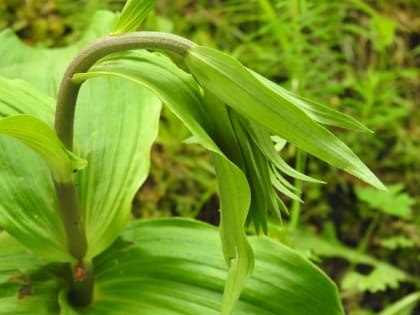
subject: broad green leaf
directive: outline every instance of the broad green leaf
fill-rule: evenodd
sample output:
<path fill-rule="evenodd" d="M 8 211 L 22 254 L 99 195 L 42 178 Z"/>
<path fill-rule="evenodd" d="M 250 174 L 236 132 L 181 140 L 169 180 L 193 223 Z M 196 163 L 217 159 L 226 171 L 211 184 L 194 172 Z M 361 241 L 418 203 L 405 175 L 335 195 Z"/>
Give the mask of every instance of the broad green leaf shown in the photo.
<path fill-rule="evenodd" d="M 58 207 L 51 175 L 46 163 L 32 150 L 18 141 L 9 137 L 1 136 L 0 141 L 0 193 L 1 197 L 0 204 L 0 226 L 7 231 L 33 252 L 53 261 L 71 261 L 72 259 L 67 252 L 67 242 Z M 19 80 L 10 80 L 0 77 L 0 113 L 2 117 L 24 113 L 32 115 L 51 125 L 53 117 L 53 100 L 37 90 L 29 84 Z"/>
<path fill-rule="evenodd" d="M 280 218 L 280 211 L 278 206 L 276 193 L 272 187 L 270 177 L 270 171 L 268 162 L 251 139 L 242 124 L 240 123 L 241 117 L 232 111 L 230 117 L 236 135 L 238 139 L 245 164 L 245 172 L 251 188 L 251 204 L 247 219 L 247 223 L 253 222 L 257 233 L 259 233 L 261 229 L 267 234 L 267 220 L 268 210 L 273 211 Z"/>
<path fill-rule="evenodd" d="M 98 76 L 116 76 L 130 80 L 146 87 L 153 91 L 189 129 L 195 137 L 197 142 L 216 155 L 222 166 L 219 171 L 220 181 L 234 183 L 236 187 L 233 195 L 229 195 L 229 198 L 242 201 L 233 203 L 228 201 L 227 195 L 223 191 L 222 204 L 222 220 L 221 235 L 226 263 L 231 267 L 228 276 L 225 297 L 224 310 L 230 309 L 234 304 L 252 269 L 253 258 L 245 236 L 244 223 L 249 207 L 249 189 L 246 179 L 239 169 L 221 152 L 207 132 L 211 129 L 208 124 L 208 113 L 198 87 L 193 78 L 180 70 L 168 59 L 162 56 L 142 51 L 115 54 L 104 59 L 92 68 L 88 73 L 75 75 L 74 80 L 79 81 Z M 229 194 L 228 189 L 219 188 Z M 225 207 L 225 202 L 229 202 Z"/>
<path fill-rule="evenodd" d="M 19 114 L 30 114 L 44 121 L 48 125 L 52 128 L 54 115 L 54 99 L 42 92 L 31 84 L 22 80 L 16 79 L 8 79 L 0 75 L 0 96 L 1 98 L 0 117 L 6 117 Z"/>
<path fill-rule="evenodd" d="M 61 220 L 60 214 L 50 173 L 42 160 L 31 151 L 13 139 L 2 139 L 0 146 L 2 157 L 0 171 L 0 193 L 2 197 L 0 204 L 0 225 L 36 253 L 53 261 L 69 261 L 73 259 L 67 252 L 67 242 Z M 107 12 L 101 12 L 96 14 L 91 25 L 81 40 L 77 43 L 68 47 L 56 49 L 46 49 L 27 46 L 10 30 L 0 32 L 0 74 L 10 78 L 19 78 L 27 80 L 51 96 L 55 96 L 61 79 L 67 65 L 78 50 L 100 35 L 109 33 L 114 23 L 114 15 Z M 0 79 L 0 112 L 2 117 L 17 114 L 30 114 L 52 126 L 54 115 L 54 100 L 46 96 L 29 85 L 18 81 L 6 82 Z"/>
<path fill-rule="evenodd" d="M 61 48 L 49 49 L 29 46 L 22 42 L 10 28 L 0 32 L 0 75 L 11 78 L 17 78 L 22 79 L 31 83 L 50 96 L 55 97 L 57 94 L 60 81 L 68 64 L 78 51 L 99 37 L 104 36 L 110 33 L 116 20 L 114 13 L 103 11 L 98 11 L 92 18 L 92 22 L 87 29 L 85 33 L 79 41 L 69 46 Z"/>
<path fill-rule="evenodd" d="M 160 109 L 160 101 L 144 90 L 117 79 L 102 79 L 86 83 L 82 88 L 79 98 L 75 122 L 75 152 L 88 161 L 89 165 L 77 178 L 78 189 L 81 200 L 83 219 L 88 235 L 88 256 L 93 257 L 110 245 L 122 230 L 130 215 L 131 201 L 137 190 L 148 174 L 150 147 L 157 134 L 157 125 Z M 55 96 L 66 66 L 80 49 L 99 35 L 108 34 L 114 24 L 114 15 L 108 12 L 101 12 L 95 15 L 92 26 L 78 43 L 68 47 L 57 49 L 46 49 L 29 47 L 20 42 L 12 32 L 6 31 L 0 34 L 0 54 L 5 46 L 14 50 L 14 54 L 3 53 L 7 58 L 0 58 L 0 73 L 12 77 L 20 77 L 32 82 L 49 94 Z M 14 179 L 14 190 L 12 194 L 9 186 L 4 186 L 2 193 L 8 194 L 8 225 L 15 226 L 11 223 L 24 213 L 25 222 L 19 222 L 22 227 L 12 233 L 16 238 L 18 233 L 23 233 L 30 243 L 29 236 L 38 225 L 32 222 L 38 220 L 46 223 L 44 229 L 62 229 L 53 186 L 49 177 L 48 170 L 42 169 L 44 175 L 31 178 L 34 165 L 10 158 L 7 165 L 7 171 Z M 42 106 L 37 106 L 34 99 L 22 90 L 18 93 L 7 91 L 3 100 L 5 105 L 0 107 L 0 113 L 14 114 L 16 110 L 20 113 L 32 114 L 52 125 L 53 117 L 53 100 L 48 99 L 48 118 L 42 116 L 45 111 Z M 20 200 L 21 206 L 15 209 L 11 206 L 17 202 L 22 179 L 29 184 L 37 180 Z M 49 243 L 65 242 L 62 235 L 54 237 L 45 232 L 38 231 Z M 42 253 L 54 258 L 53 251 L 47 245 Z M 39 213 L 47 202 L 52 204 L 45 213 Z M 45 189 L 49 196 L 42 195 L 38 198 L 37 191 Z M 31 106 L 19 103 L 20 98 L 28 99 Z M 10 156 L 18 154 L 11 150 Z M 14 164 L 12 171 L 9 164 Z M 14 94 L 10 99 L 5 98 Z M 35 169 L 41 168 L 37 164 Z M 59 261 L 65 260 L 62 256 Z M 51 212 L 55 214 L 48 217 Z"/>
<path fill-rule="evenodd" d="M 41 267 L 46 263 L 42 259 L 36 256 L 27 249 L 20 244 L 17 240 L 10 236 L 6 231 L 0 232 L 0 284 L 12 280 L 16 277 L 37 269 L 37 268 Z"/>
<path fill-rule="evenodd" d="M 143 50 L 141 51 L 133 51 L 113 54 L 104 58 L 90 69 L 87 73 L 76 74 L 72 80 L 79 83 L 90 78 L 105 76 L 113 77 L 117 77 L 132 81 L 149 89 L 161 99 L 169 108 L 193 133 L 201 144 L 209 146 L 208 149 L 212 151 L 218 151 L 218 149 L 206 131 L 207 126 L 205 109 L 201 104 L 203 101 L 197 85 L 193 78 L 179 69 L 166 57 L 162 55 L 149 53 Z"/>
<path fill-rule="evenodd" d="M 4 137 L 0 142 L 0 152 L 2 156 L 0 163 L 0 194 L 2 198 L 0 205 L 0 226 L 5 229 L 26 246 L 38 254 L 52 261 L 70 261 L 74 259 L 67 253 L 67 242 L 56 199 L 54 186 L 48 169 L 43 161 L 31 150 L 15 140 Z M 78 50 L 98 36 L 108 34 L 114 23 L 114 15 L 108 12 L 100 12 L 94 16 L 92 24 L 79 42 L 69 47 L 54 49 L 46 49 L 27 46 L 10 30 L 0 32 L 0 74 L 10 78 L 19 78 L 27 80 L 51 96 L 55 96 L 62 76 L 67 65 Z M 8 81 L 0 78 L 0 113 L 2 117 L 18 114 L 30 114 L 42 120 L 52 127 L 54 115 L 54 100 L 48 97 L 29 84 L 18 80 Z"/>
<path fill-rule="evenodd" d="M 123 33 L 136 31 L 139 27 L 144 19 L 154 6 L 157 0 L 128 0 L 125 5 L 120 15 L 112 33 L 114 35 Z"/>
<path fill-rule="evenodd" d="M 36 256 L 26 249 L 6 232 L 0 232 L 0 315 L 9 315 L 13 314 L 24 315 L 58 315 L 57 306 L 57 293 L 59 289 L 65 285 L 64 278 L 57 277 L 57 273 L 62 271 L 62 264 L 48 264 Z"/>
<path fill-rule="evenodd" d="M 240 114 L 260 124 L 273 133 L 280 136 L 304 150 L 336 167 L 343 169 L 377 188 L 384 189 L 383 185 L 349 148 L 329 131 L 309 117 L 299 106 L 291 102 L 289 97 L 283 97 L 262 83 L 250 72 L 235 59 L 214 49 L 201 46 L 194 46 L 189 51 L 186 57 L 186 62 L 191 72 L 201 85 L 210 91 Z"/>
<path fill-rule="evenodd" d="M 19 140 L 40 155 L 49 167 L 55 180 L 60 183 L 69 182 L 73 181 L 73 174 L 79 170 L 86 167 L 86 161 L 81 159 L 71 152 L 67 150 L 58 138 L 55 132 L 44 122 L 30 115 L 16 115 L 0 119 L 0 133 L 14 138 Z"/>
<path fill-rule="evenodd" d="M 110 248 L 94 259 L 95 269 L 95 294 L 93 304 L 82 309 L 73 309 L 67 303 L 65 293 L 65 284 L 59 277 L 63 265 L 44 265 L 3 233 L 0 237 L 0 314 L 85 315 L 123 315 L 127 314 L 140 315 L 188 315 L 219 315 L 226 270 L 225 263 L 221 253 L 221 247 L 218 230 L 214 227 L 192 220 L 172 218 L 168 219 L 139 221 L 131 222 L 119 240 Z M 272 315 L 276 314 L 299 315 L 303 314 L 320 315 L 343 315 L 335 285 L 314 265 L 289 248 L 265 237 L 251 237 L 251 244 L 256 254 L 255 270 L 242 295 L 232 315 Z M 22 298 L 18 299 L 18 292 L 32 292 Z M 34 265 L 27 267 L 30 259 L 34 261 Z"/>
<path fill-rule="evenodd" d="M 78 175 L 78 189 L 82 207 L 83 218 L 88 240 L 88 249 L 87 258 L 92 258 L 107 248 L 122 231 L 131 214 L 131 203 L 137 191 L 146 178 L 149 172 L 151 147 L 157 136 L 161 103 L 154 95 L 133 83 L 114 78 L 99 78 L 83 84 L 76 113 L 75 135 L 76 143 L 80 153 L 88 162 L 89 167 Z"/>

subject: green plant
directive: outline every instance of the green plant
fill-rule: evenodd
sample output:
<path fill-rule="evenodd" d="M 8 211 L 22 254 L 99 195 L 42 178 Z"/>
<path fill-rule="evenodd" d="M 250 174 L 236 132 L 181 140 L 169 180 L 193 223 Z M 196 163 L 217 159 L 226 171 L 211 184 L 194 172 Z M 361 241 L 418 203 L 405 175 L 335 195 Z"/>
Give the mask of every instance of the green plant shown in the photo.
<path fill-rule="evenodd" d="M 372 191 L 350 177 L 340 176 L 335 170 L 308 157 L 307 172 L 316 177 L 322 176 L 329 181 L 327 185 L 309 185 L 302 183 L 304 204 L 295 201 L 290 208 L 289 226 L 293 229 L 283 229 L 285 242 L 294 247 L 294 228 L 306 230 L 309 226 L 333 246 L 344 245 L 356 254 L 363 253 L 403 271 L 410 276 L 385 286 L 383 280 L 394 280 L 399 277 L 391 273 L 378 271 L 371 265 L 358 265 L 351 256 L 330 256 L 319 252 L 314 245 L 313 252 L 328 257 L 319 265 L 340 285 L 340 292 L 347 314 L 376 313 L 406 295 L 418 291 L 418 262 L 418 243 L 420 227 L 418 217 L 408 215 L 419 208 L 418 168 L 419 145 L 418 141 L 419 111 L 415 109 L 418 103 L 418 41 L 411 40 L 419 35 L 418 19 L 414 17 L 420 6 L 408 1 L 319 1 L 304 0 L 248 1 L 232 0 L 224 2 L 224 7 L 210 7 L 210 13 L 201 15 L 212 17 L 214 32 L 210 38 L 245 63 L 306 97 L 318 99 L 355 116 L 374 133 L 362 138 L 356 133 L 340 133 L 341 138 L 389 183 L 401 183 L 413 198 L 395 192 L 392 185 L 389 193 Z M 281 155 L 300 170 L 304 170 L 305 155 L 297 155 L 294 146 L 288 146 Z M 369 199 L 370 203 L 358 202 L 360 192 L 366 189 L 365 200 Z M 305 234 L 302 244 L 313 241 L 313 234 Z M 376 200 L 382 207 L 366 207 Z M 420 305 L 412 313 L 417 314 Z"/>
<path fill-rule="evenodd" d="M 252 224 L 257 232 L 268 232 L 268 211 L 281 218 L 281 212 L 288 210 L 275 191 L 299 200 L 294 187 L 285 179 L 285 175 L 311 182 L 320 182 L 295 170 L 286 164 L 275 149 L 271 136 L 276 136 L 380 189 L 385 187 L 348 147 L 322 125 L 330 125 L 360 131 L 368 130 L 355 120 L 328 107 L 304 99 L 284 89 L 244 66 L 231 56 L 171 34 L 135 31 L 155 1 L 128 1 L 116 24 L 113 14 L 101 13 L 99 21 L 79 44 L 58 51 L 24 48 L 10 30 L 0 34 L 0 41 L 7 47 L 17 47 L 16 51 L 2 59 L 2 75 L 15 78 L 20 72 L 23 78 L 37 85 L 39 89 L 24 81 L 0 78 L 0 112 L 4 118 L 0 122 L 2 164 L 0 180 L 2 195 L 0 221 L 2 227 L 0 259 L 0 314 L 128 314 L 329 314 L 343 314 L 334 284 L 312 264 L 297 253 L 281 244 L 263 237 L 247 237 L 244 226 Z M 150 148 L 157 134 L 161 100 L 187 127 L 194 136 L 188 140 L 199 144 L 211 152 L 218 182 L 221 204 L 220 243 L 217 229 L 196 221 L 179 219 L 133 221 L 128 224 L 131 199 L 148 174 Z M 58 94 L 56 90 L 65 63 L 91 38 L 114 29 L 113 34 L 100 39 L 85 48 L 72 60 L 63 77 Z M 180 55 L 190 73 L 184 72 L 163 55 L 151 53 L 144 49 L 164 50 Z"/>

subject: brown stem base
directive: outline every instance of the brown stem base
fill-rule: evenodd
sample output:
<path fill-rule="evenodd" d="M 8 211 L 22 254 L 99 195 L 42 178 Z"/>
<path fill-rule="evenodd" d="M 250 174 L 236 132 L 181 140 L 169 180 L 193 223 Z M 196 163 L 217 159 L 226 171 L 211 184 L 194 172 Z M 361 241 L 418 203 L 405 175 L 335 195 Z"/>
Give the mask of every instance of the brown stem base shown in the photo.
<path fill-rule="evenodd" d="M 86 262 L 86 261 L 81 264 L 79 264 L 75 267 L 72 268 L 71 290 L 69 296 L 70 302 L 73 306 L 78 307 L 83 307 L 88 305 L 92 303 L 93 297 L 94 275 L 92 262 L 90 261 Z"/>

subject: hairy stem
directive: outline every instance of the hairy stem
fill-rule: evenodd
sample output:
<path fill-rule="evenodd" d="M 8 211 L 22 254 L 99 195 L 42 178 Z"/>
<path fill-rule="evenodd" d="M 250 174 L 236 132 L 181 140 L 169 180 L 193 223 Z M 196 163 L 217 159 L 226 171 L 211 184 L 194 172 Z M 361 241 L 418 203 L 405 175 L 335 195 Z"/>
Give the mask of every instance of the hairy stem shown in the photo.
<path fill-rule="evenodd" d="M 67 69 L 62 80 L 57 99 L 57 104 L 55 120 L 55 126 L 58 136 L 69 150 L 72 150 L 74 114 L 78 93 L 80 88 L 80 84 L 72 82 L 72 78 L 75 73 L 82 73 L 86 71 L 101 58 L 112 53 L 122 51 L 136 49 L 159 49 L 173 52 L 185 56 L 189 48 L 195 45 L 193 42 L 178 36 L 170 34 L 155 32 L 134 32 L 116 36 L 108 36 L 98 40 L 80 52 Z"/>
<path fill-rule="evenodd" d="M 153 49 L 170 51 L 185 56 L 189 48 L 196 45 L 192 42 L 176 35 L 154 32 L 134 32 L 116 36 L 108 36 L 98 40 L 81 51 L 72 62 L 67 69 L 62 80 L 57 98 L 57 104 L 55 116 L 55 128 L 58 136 L 68 150 L 73 150 L 73 140 L 74 118 L 77 98 L 82 83 L 72 82 L 73 74 L 85 72 L 100 59 L 105 56 L 116 52 L 135 49 Z M 72 267 L 73 276 L 70 297 L 72 303 L 77 306 L 87 305 L 91 302 L 93 293 L 93 268 L 91 263 L 87 264 L 84 258 L 87 251 L 87 241 L 82 218 L 80 204 L 74 182 L 63 184 L 55 183 L 56 192 L 61 211 L 67 237 L 69 251 L 77 260 L 77 264 Z"/>

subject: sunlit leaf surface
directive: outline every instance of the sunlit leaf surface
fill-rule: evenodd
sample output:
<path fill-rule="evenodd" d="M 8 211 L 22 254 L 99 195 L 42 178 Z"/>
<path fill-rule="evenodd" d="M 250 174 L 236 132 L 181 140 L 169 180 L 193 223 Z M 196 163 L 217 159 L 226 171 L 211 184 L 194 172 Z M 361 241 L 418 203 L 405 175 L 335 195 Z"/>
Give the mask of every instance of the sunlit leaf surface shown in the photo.
<path fill-rule="evenodd" d="M 85 167 L 87 163 L 66 149 L 60 141 L 52 128 L 42 121 L 30 115 L 15 115 L 6 118 L 0 119 L 0 133 L 19 140 L 40 155 L 49 167 L 55 180 L 60 183 L 72 181 L 73 174 Z"/>
<path fill-rule="evenodd" d="M 149 172 L 151 146 L 157 135 L 160 110 L 161 106 L 160 101 L 148 91 L 129 82 L 113 78 L 101 78 L 86 83 L 82 88 L 76 115 L 75 134 L 76 144 L 79 149 L 80 155 L 88 161 L 89 167 L 84 171 L 80 172 L 78 179 L 79 195 L 81 202 L 88 241 L 88 258 L 93 257 L 108 247 L 122 231 L 131 214 L 131 203 L 138 189 L 146 178 Z"/>
<path fill-rule="evenodd" d="M 220 314 L 222 295 L 226 270 L 217 229 L 204 223 L 185 219 L 165 219 L 132 222 L 125 231 L 122 237 L 109 249 L 94 259 L 96 277 L 95 300 L 92 305 L 81 310 L 71 310 L 62 293 L 60 297 L 60 314 L 119 315 L 127 314 L 140 315 L 151 315 Z M 276 314 L 299 315 L 304 314 L 323 315 L 327 314 L 336 315 L 343 314 L 335 286 L 319 269 L 284 245 L 264 237 L 260 238 L 251 237 L 251 244 L 256 254 L 255 271 L 242 294 L 241 298 L 234 311 L 233 315 L 272 315 Z M 31 267 L 30 260 L 34 258 L 11 239 L 6 233 L 0 236 L 0 288 L 0 314 L 32 314 L 55 315 L 59 314 L 58 295 L 64 284 L 56 276 L 59 265 L 43 265 L 35 259 Z M 31 292 L 19 300 L 17 292 Z M 21 281 L 24 272 L 28 275 L 26 284 Z M 10 261 L 16 262 L 14 267 L 10 265 Z"/>
<path fill-rule="evenodd" d="M 221 237 L 223 244 L 223 250 L 226 262 L 230 268 L 226 282 L 225 298 L 223 306 L 223 311 L 228 312 L 233 307 L 252 270 L 253 262 L 253 256 L 244 232 L 244 225 L 250 202 L 250 191 L 245 177 L 235 164 L 230 161 L 219 148 L 208 133 L 211 128 L 208 123 L 208 115 L 203 98 L 197 85 L 193 78 L 179 69 L 167 57 L 142 51 L 115 54 L 105 58 L 87 73 L 74 75 L 76 81 L 102 76 L 115 76 L 129 80 L 146 87 L 156 94 L 190 130 L 200 144 L 214 154 L 219 166 L 220 188 L 222 203 Z"/>
<path fill-rule="evenodd" d="M 143 89 L 121 80 L 108 78 L 86 83 L 82 88 L 77 107 L 75 127 L 75 153 L 88 161 L 89 166 L 78 175 L 77 182 L 82 205 L 83 220 L 88 232 L 88 256 L 93 257 L 102 251 L 113 242 L 122 230 L 130 215 L 132 198 L 148 174 L 151 145 L 157 134 L 160 103 L 158 99 Z M 31 162 L 32 152 L 21 154 L 23 147 L 9 141 L 2 160 L 3 166 L 0 171 L 6 174 L 0 178 L 4 181 L 0 193 L 5 195 L 0 204 L 5 209 L 0 215 L 7 219 L 0 221 L 1 225 L 30 248 L 44 256 L 59 261 L 72 259 L 65 252 L 67 246 L 60 218 L 53 186 L 48 169 L 37 158 Z M 50 95 L 55 96 L 65 68 L 77 51 L 97 36 L 108 34 L 114 25 L 114 15 L 108 12 L 100 12 L 94 18 L 91 26 L 79 42 L 69 47 L 57 49 L 45 49 L 26 46 L 9 30 L 0 33 L 0 54 L 7 57 L 0 58 L 0 75 L 23 78 Z M 6 116 L 18 113 L 35 115 L 52 127 L 54 101 L 31 87 L 26 91 L 27 85 L 1 83 L 0 89 L 5 90 L 0 96 L 0 113 Z M 15 53 L 11 54 L 4 50 L 14 49 Z"/>
<path fill-rule="evenodd" d="M 10 28 L 0 32 L 0 75 L 12 78 L 17 78 L 22 79 L 31 83 L 50 96 L 56 97 L 61 79 L 68 64 L 78 51 L 97 38 L 109 34 L 116 20 L 113 13 L 105 11 L 100 11 L 93 16 L 91 25 L 87 28 L 85 33 L 79 41 L 67 47 L 51 49 L 47 49 L 29 46 L 22 42 L 14 32 Z"/>
<path fill-rule="evenodd" d="M 58 208 L 51 175 L 46 163 L 34 152 L 29 148 L 15 139 L 1 135 L 0 140 L 0 226 L 36 253 L 53 261 L 68 261 L 72 260 L 67 251 L 67 242 Z M 54 100 L 39 91 L 29 84 L 23 81 L 0 78 L 0 112 L 2 117 L 24 113 L 32 115 L 52 125 Z"/>

